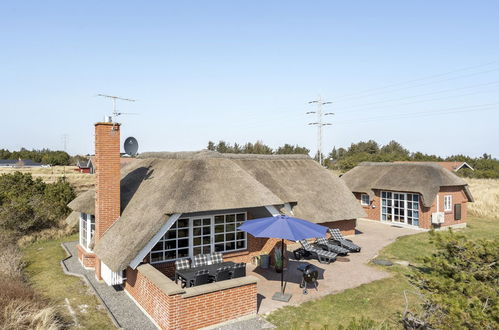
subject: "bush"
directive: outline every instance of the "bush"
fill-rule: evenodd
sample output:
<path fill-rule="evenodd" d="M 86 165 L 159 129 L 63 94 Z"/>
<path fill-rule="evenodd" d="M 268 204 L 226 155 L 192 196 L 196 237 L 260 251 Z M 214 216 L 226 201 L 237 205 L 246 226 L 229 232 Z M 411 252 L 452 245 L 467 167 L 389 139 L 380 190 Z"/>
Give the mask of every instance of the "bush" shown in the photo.
<path fill-rule="evenodd" d="M 437 251 L 432 256 L 423 258 L 423 267 L 410 276 L 411 282 L 419 288 L 425 297 L 424 312 L 404 320 L 407 328 L 412 324 L 417 324 L 419 329 L 422 324 L 428 328 L 455 329 L 459 328 L 476 329 L 499 329 L 499 295 L 498 291 L 499 267 L 497 263 L 499 256 L 499 243 L 495 241 L 483 240 L 469 241 L 463 236 L 451 233 L 431 233 L 431 242 L 436 245 Z"/>
<path fill-rule="evenodd" d="M 70 184 L 61 179 L 55 183 L 49 184 L 44 183 L 40 178 L 34 180 L 29 173 L 16 172 L 12 174 L 5 174 L 0 176 L 0 228 L 9 231 L 20 234 L 25 234 L 44 229 L 57 225 L 58 221 L 69 213 L 69 209 L 67 205 L 75 196 L 74 191 Z"/>

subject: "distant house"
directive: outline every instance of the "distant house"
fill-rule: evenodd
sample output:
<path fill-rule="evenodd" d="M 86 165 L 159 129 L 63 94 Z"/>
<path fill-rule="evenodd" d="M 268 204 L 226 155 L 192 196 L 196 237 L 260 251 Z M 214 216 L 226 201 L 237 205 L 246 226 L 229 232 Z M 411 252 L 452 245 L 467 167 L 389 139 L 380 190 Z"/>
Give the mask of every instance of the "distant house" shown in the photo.
<path fill-rule="evenodd" d="M 94 174 L 96 170 L 94 166 L 95 158 L 95 156 L 91 156 L 88 161 L 78 161 L 76 165 L 78 168 L 74 170 L 81 173 L 85 173 Z M 120 157 L 120 167 L 123 168 L 129 164 L 130 164 L 137 158 L 127 157 Z"/>
<path fill-rule="evenodd" d="M 464 162 L 427 162 L 407 161 L 397 161 L 394 163 L 434 163 L 439 165 L 445 168 L 450 171 L 455 172 L 456 172 L 462 169 L 467 169 L 474 170 L 468 163 Z"/>
<path fill-rule="evenodd" d="M 77 167 L 78 168 L 74 170 L 81 173 L 87 173 L 92 174 L 94 173 L 94 169 L 92 161 L 89 159 L 90 160 L 82 161 L 78 161 L 76 165 Z"/>
<path fill-rule="evenodd" d="M 369 219 L 385 222 L 419 227 L 428 229 L 449 226 L 465 226 L 467 215 L 467 202 L 473 202 L 473 198 L 466 182 L 452 172 L 437 164 L 428 162 L 386 163 L 379 163 L 365 162 L 344 174 L 342 178 L 358 200 L 366 212 Z"/>
<path fill-rule="evenodd" d="M 41 163 L 35 162 L 29 159 L 17 159 L 19 160 L 12 159 L 8 159 L 6 160 L 0 159 L 0 167 L 12 167 L 16 168 L 25 167 L 40 167 L 44 166 Z"/>

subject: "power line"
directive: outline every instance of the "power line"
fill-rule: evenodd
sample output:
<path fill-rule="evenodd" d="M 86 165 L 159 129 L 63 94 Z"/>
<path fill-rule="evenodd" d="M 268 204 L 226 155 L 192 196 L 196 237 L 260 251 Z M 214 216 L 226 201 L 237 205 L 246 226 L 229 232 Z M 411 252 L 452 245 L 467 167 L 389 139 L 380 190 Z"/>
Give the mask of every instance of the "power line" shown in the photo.
<path fill-rule="evenodd" d="M 317 126 L 317 144 L 319 164 L 322 165 L 322 144 L 323 134 L 322 129 L 324 126 L 333 125 L 323 121 L 323 116 L 330 115 L 334 115 L 334 113 L 330 112 L 323 113 L 323 106 L 332 103 L 328 101 L 324 101 L 319 94 L 319 99 L 308 102 L 310 104 L 317 104 L 317 111 L 310 111 L 305 114 L 317 114 L 317 122 L 312 122 L 307 125 Z"/>
<path fill-rule="evenodd" d="M 369 106 L 373 105 L 392 102 L 406 99 L 417 98 L 417 97 L 431 95 L 456 91 L 468 89 L 478 87 L 487 86 L 497 84 L 499 84 L 499 81 L 495 81 L 486 83 L 467 86 L 456 88 L 442 90 L 426 93 L 409 96 L 402 97 L 400 98 L 390 99 L 373 102 L 356 105 L 354 105 L 347 107 L 342 108 L 345 109 L 354 109 L 367 107 L 372 108 Z M 342 113 L 359 111 L 360 110 L 348 111 L 343 111 L 343 110 L 336 113 Z M 421 102 L 421 101 L 417 101 L 409 103 L 402 103 L 405 104 L 409 104 Z M 472 95 L 477 93 L 470 93 L 472 94 L 462 94 L 458 96 L 467 95 Z M 437 98 L 429 99 L 430 100 L 437 100 L 443 98 Z M 478 93 L 484 92 L 483 91 L 479 91 Z M 424 102 L 428 100 L 421 100 Z M 455 97 L 454 95 L 449 97 Z M 361 111 L 365 111 L 362 108 Z M 448 97 L 443 97 L 446 98 Z"/>
<path fill-rule="evenodd" d="M 455 73 L 492 65 L 499 63 L 499 61 L 493 61 L 478 65 L 441 73 L 419 78 L 398 82 L 379 87 L 370 88 L 362 91 L 348 94 L 340 95 L 334 99 L 341 101 L 346 98 L 350 98 L 357 95 L 361 95 L 369 92 L 374 91 L 386 89 L 403 85 L 414 82 L 429 80 L 440 77 L 449 75 Z"/>

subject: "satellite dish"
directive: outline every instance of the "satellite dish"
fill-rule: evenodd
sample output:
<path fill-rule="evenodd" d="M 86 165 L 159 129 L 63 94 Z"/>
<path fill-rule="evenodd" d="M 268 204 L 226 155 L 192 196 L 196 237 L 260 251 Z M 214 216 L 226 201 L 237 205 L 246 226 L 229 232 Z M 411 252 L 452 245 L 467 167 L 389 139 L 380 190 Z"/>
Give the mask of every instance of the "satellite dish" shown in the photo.
<path fill-rule="evenodd" d="M 138 144 L 137 140 L 133 137 L 129 137 L 125 140 L 124 145 L 125 153 L 131 156 L 135 156 L 137 154 L 138 148 Z"/>

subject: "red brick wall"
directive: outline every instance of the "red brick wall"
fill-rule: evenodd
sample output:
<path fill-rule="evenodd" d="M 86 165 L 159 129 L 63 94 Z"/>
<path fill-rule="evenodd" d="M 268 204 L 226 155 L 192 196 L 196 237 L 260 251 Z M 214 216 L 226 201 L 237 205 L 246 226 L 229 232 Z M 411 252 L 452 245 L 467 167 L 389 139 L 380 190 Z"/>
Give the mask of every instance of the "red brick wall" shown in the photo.
<path fill-rule="evenodd" d="M 466 222 L 467 214 L 467 198 L 462 187 L 441 187 L 439 194 L 438 192 L 439 202 L 439 211 L 443 213 L 444 207 L 444 195 L 452 195 L 453 204 L 462 204 L 461 211 L 461 220 L 458 221 L 454 220 L 454 209 L 450 212 L 445 212 L 445 223 L 441 225 L 442 227 Z M 420 214 L 419 223 L 419 227 L 422 228 L 428 229 L 432 228 L 431 221 L 431 214 L 437 211 L 437 205 L 436 198 L 431 207 L 424 207 L 422 204 L 422 199 L 420 199 L 420 206 L 419 210 Z M 362 206 L 364 209 L 369 219 L 376 220 L 380 220 L 380 213 L 381 204 L 380 191 L 375 189 L 375 195 L 369 206 Z M 360 205 L 361 197 L 361 193 L 354 193 Z"/>
<path fill-rule="evenodd" d="M 438 194 L 439 201 L 437 210 L 437 198 L 435 200 L 430 208 L 423 207 L 424 210 L 422 219 L 420 221 L 420 226 L 423 228 L 428 228 L 428 229 L 432 227 L 431 220 L 431 214 L 435 212 L 444 212 L 444 196 L 448 195 L 452 196 L 452 211 L 445 211 L 445 220 L 444 224 L 436 225 L 437 228 L 442 227 L 464 223 L 466 223 L 467 219 L 467 206 L 468 200 L 463 188 L 461 187 L 441 187 L 441 188 Z M 461 204 L 461 220 L 454 220 L 454 204 Z"/>
<path fill-rule="evenodd" d="M 96 177 L 96 200 L 95 213 L 96 221 L 95 238 L 96 244 L 104 233 L 120 216 L 120 181 L 121 177 L 120 170 L 120 128 L 119 124 L 105 123 L 95 123 L 95 155 Z"/>
<path fill-rule="evenodd" d="M 96 256 L 94 253 L 88 252 L 81 246 L 78 243 L 77 248 L 78 258 L 86 268 L 94 268 L 95 266 L 96 260 Z"/>
<path fill-rule="evenodd" d="M 191 297 L 184 298 L 179 294 L 169 296 L 157 287 L 145 276 L 139 270 L 133 270 L 129 268 L 127 271 L 127 279 L 125 283 L 125 289 L 162 329 L 196 329 L 220 323 L 247 315 L 255 314 L 257 310 L 257 292 L 256 283 L 246 285 Z"/>

